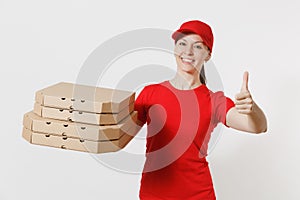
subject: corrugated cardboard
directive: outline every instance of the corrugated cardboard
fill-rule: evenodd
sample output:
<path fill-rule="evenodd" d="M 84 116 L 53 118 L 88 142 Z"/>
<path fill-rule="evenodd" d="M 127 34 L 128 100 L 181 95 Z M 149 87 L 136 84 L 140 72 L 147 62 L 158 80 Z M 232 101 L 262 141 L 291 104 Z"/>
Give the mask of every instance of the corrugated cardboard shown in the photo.
<path fill-rule="evenodd" d="M 70 138 L 62 136 L 57 136 L 53 135 L 34 132 L 24 127 L 23 128 L 22 137 L 32 144 L 54 147 L 58 148 L 74 150 L 87 152 L 94 153 L 99 153 L 114 152 L 119 150 L 123 148 L 131 141 L 134 136 L 135 135 L 128 134 L 124 134 L 121 138 L 117 140 L 105 141 L 92 141 L 75 138 Z"/>
<path fill-rule="evenodd" d="M 57 84 L 53 85 L 41 90 L 37 91 L 35 97 L 35 101 L 39 104 L 48 107 L 52 107 L 66 109 L 76 110 L 89 112 L 102 113 L 117 113 L 125 109 L 129 105 L 133 103 L 135 99 L 135 92 L 106 88 L 96 87 L 62 82 Z"/>
<path fill-rule="evenodd" d="M 48 134 L 64 136 L 74 138 L 79 138 L 88 140 L 99 141 L 111 140 L 118 139 L 127 131 L 132 127 L 134 127 L 137 120 L 137 111 L 133 111 L 130 116 L 128 116 L 124 119 L 117 125 L 109 125 L 101 126 L 85 124 L 58 120 L 53 119 L 43 118 L 37 115 L 31 111 L 25 114 L 23 118 L 23 126 L 28 129 L 34 132 L 38 132 Z"/>
<path fill-rule="evenodd" d="M 42 106 L 40 104 L 36 103 L 34 105 L 34 113 L 42 117 L 47 118 L 62 120 L 76 122 L 91 124 L 100 125 L 110 125 L 117 124 L 134 110 L 134 103 L 132 103 L 119 112 L 117 113 L 94 113 L 81 111 L 73 110 L 62 109 L 50 107 Z"/>

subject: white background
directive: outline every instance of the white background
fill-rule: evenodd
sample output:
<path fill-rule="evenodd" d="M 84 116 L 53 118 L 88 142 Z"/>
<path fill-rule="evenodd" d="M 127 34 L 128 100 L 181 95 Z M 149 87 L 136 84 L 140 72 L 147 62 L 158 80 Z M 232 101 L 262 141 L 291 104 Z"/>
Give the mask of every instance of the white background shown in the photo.
<path fill-rule="evenodd" d="M 35 91 L 60 81 L 74 82 L 83 63 L 90 53 L 103 42 L 118 34 L 140 28 L 161 28 L 171 30 L 177 29 L 182 22 L 192 19 L 199 19 L 207 22 L 214 28 L 215 44 L 212 58 L 222 78 L 225 94 L 232 98 L 240 90 L 244 69 L 249 71 L 249 88 L 255 101 L 262 107 L 268 117 L 268 132 L 259 136 L 225 128 L 217 145 L 208 158 L 218 200 L 300 200 L 299 183 L 300 173 L 299 169 L 300 159 L 299 114 L 300 110 L 299 101 L 300 71 L 299 54 L 300 36 L 299 18 L 300 2 L 295 0 L 275 0 L 179 1 L 88 1 L 70 0 L 66 1 L 0 0 L 0 41 L 1 107 L 0 184 L 0 200 L 30 199 L 35 200 L 70 199 L 74 200 L 85 199 L 138 199 L 140 175 L 121 173 L 105 167 L 86 153 L 43 147 L 27 143 L 21 136 L 23 114 L 32 109 Z"/>

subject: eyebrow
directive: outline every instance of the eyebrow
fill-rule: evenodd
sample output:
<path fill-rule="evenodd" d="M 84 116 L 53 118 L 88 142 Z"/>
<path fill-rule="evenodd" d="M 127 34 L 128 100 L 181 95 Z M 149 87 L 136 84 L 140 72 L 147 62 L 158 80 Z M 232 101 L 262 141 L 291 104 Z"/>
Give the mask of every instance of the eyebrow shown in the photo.
<path fill-rule="evenodd" d="M 197 41 L 192 44 L 199 43 L 203 43 L 203 41 Z M 180 39 L 183 40 L 186 42 L 188 41 L 184 39 Z"/>

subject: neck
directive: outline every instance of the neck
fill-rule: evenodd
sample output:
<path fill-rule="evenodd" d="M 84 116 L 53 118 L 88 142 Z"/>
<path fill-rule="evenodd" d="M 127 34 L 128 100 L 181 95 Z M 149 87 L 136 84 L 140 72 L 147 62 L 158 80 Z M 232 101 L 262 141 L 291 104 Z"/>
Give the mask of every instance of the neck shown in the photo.
<path fill-rule="evenodd" d="M 171 83 L 175 88 L 184 90 L 193 89 L 201 85 L 202 85 L 199 78 L 199 73 L 195 73 L 191 74 L 187 73 L 181 73 L 179 72 L 181 71 L 177 72 L 174 78 L 170 80 Z"/>

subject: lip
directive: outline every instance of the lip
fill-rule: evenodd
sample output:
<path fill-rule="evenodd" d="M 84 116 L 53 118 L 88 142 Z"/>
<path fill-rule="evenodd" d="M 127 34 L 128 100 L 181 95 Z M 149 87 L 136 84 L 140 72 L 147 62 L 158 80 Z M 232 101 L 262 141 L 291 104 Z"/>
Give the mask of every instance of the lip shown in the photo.
<path fill-rule="evenodd" d="M 183 63 L 187 63 L 191 64 L 195 62 L 195 60 L 191 58 L 180 57 L 180 58 Z"/>

